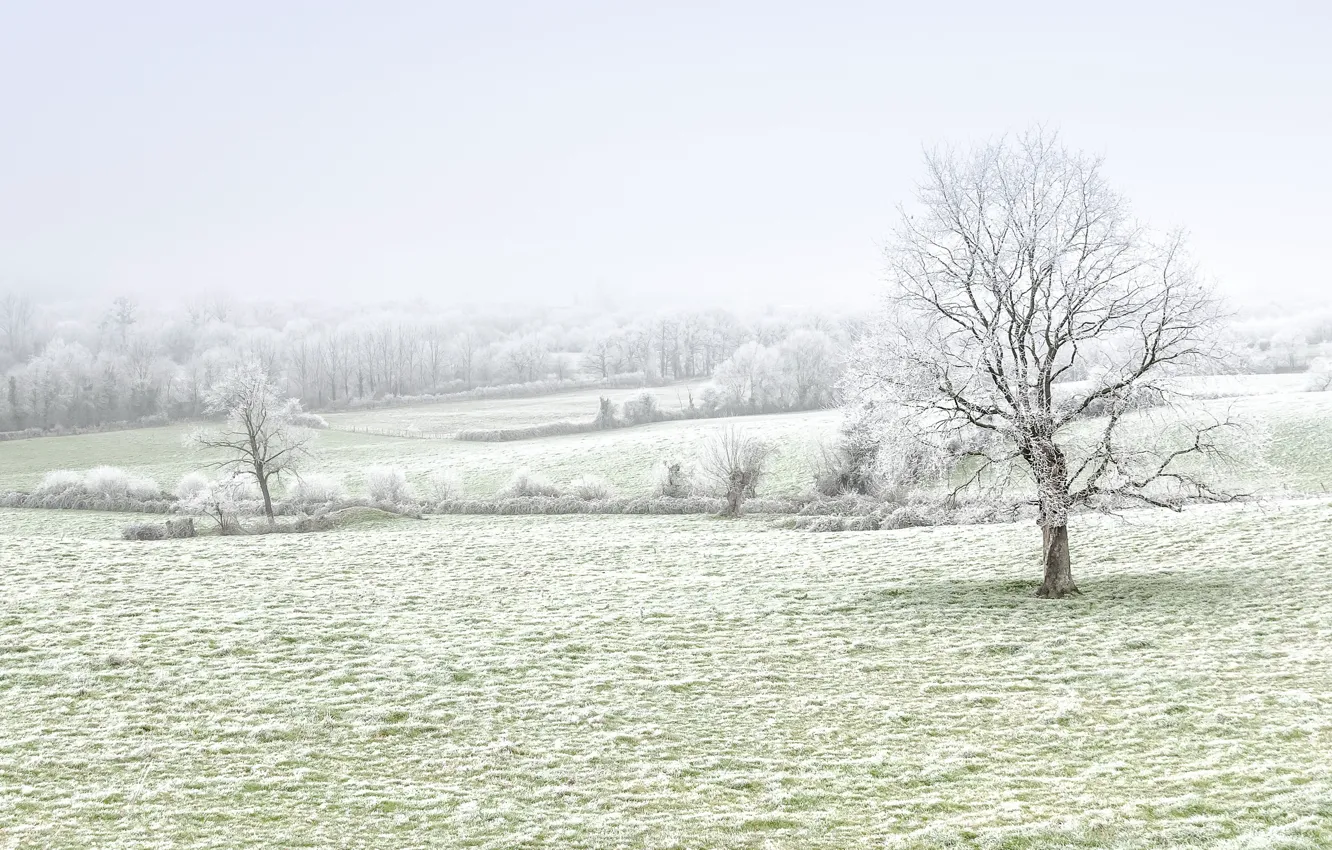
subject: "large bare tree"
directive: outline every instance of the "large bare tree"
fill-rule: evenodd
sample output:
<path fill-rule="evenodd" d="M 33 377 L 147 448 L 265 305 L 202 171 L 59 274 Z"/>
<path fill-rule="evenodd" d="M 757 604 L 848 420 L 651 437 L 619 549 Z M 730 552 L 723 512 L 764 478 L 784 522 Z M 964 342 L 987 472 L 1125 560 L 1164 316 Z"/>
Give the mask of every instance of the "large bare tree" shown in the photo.
<path fill-rule="evenodd" d="M 930 153 L 915 209 L 903 209 L 899 231 L 888 249 L 889 291 L 884 319 L 865 338 L 852 383 L 912 435 L 942 452 L 952 451 L 954 496 L 966 487 L 999 487 L 1033 505 L 1043 534 L 1043 598 L 1078 593 L 1072 573 L 1067 523 L 1077 508 L 1112 509 L 1132 503 L 1177 508 L 1192 500 L 1231 500 L 1204 479 L 1210 460 L 1222 451 L 1222 436 L 1232 423 L 1208 416 L 1199 407 L 1171 407 L 1171 376 L 1202 365 L 1214 356 L 1211 340 L 1218 315 L 1214 300 L 1187 259 L 1180 234 L 1159 235 L 1134 222 L 1124 200 L 1106 184 L 1099 159 L 1066 150 L 1054 134 L 1038 130 L 964 153 Z"/>
<path fill-rule="evenodd" d="M 240 476 L 253 477 L 261 492 L 266 516 L 270 525 L 275 523 L 270 484 L 295 468 L 310 455 L 310 444 L 316 436 L 315 432 L 298 425 L 295 418 L 301 411 L 299 400 L 283 398 L 263 367 L 255 361 L 231 368 L 206 395 L 207 410 L 225 417 L 219 428 L 196 431 L 190 439 L 194 445 L 224 453 L 214 466 Z"/>

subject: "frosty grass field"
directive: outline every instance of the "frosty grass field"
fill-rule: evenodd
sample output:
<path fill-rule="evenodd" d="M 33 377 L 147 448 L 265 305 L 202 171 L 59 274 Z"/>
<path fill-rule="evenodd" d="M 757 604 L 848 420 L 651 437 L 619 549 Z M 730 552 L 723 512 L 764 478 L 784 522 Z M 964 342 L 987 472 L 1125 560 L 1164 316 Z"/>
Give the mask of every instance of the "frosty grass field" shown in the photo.
<path fill-rule="evenodd" d="M 1245 506 L 1077 519 L 1073 533 L 1075 568 L 1085 596 L 1056 604 L 1031 598 L 1040 538 L 1029 524 L 820 535 L 702 517 L 457 517 L 386 521 L 329 533 L 135 543 L 116 540 L 126 515 L 0 510 L 0 847 L 710 847 L 1307 848 L 1332 846 L 1332 509 L 1322 481 L 1332 484 L 1332 394 L 1273 392 L 1223 400 L 1272 421 L 1268 491 L 1312 495 Z M 365 463 L 398 463 L 417 475 L 451 464 L 482 494 L 522 463 L 561 479 L 590 469 L 633 490 L 662 451 L 689 446 L 717 422 L 687 422 L 514 444 L 469 444 L 324 433 L 321 469 L 353 478 Z M 0 443 L 0 488 L 31 485 L 49 468 L 117 464 L 170 482 L 199 463 L 179 446 L 179 428 Z M 799 449 L 836 430 L 836 413 L 748 419 L 744 424 L 784 442 L 776 488 L 798 490 L 808 466 Z M 399 410 L 349 414 L 368 424 Z"/>

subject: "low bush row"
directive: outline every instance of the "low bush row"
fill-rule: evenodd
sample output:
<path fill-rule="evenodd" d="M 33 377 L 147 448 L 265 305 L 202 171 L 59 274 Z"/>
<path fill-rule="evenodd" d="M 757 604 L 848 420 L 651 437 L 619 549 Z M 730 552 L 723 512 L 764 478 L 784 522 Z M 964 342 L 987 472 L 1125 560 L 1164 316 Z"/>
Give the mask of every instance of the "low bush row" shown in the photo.
<path fill-rule="evenodd" d="M 717 514 L 724 506 L 724 499 L 701 496 L 693 496 L 681 498 L 663 497 L 648 497 L 597 499 L 584 499 L 574 496 L 530 496 L 494 499 L 459 500 L 422 506 L 425 513 L 447 515 L 544 515 L 582 514 L 633 515 L 664 515 Z M 755 499 L 745 503 L 750 512 L 769 514 L 794 513 L 798 508 L 798 503 L 777 499 Z"/>
<path fill-rule="evenodd" d="M 171 424 L 171 419 L 165 414 L 153 414 L 136 420 L 108 422 L 95 425 L 76 426 L 58 425 L 46 428 L 32 427 L 18 430 L 0 431 L 0 442 L 4 442 L 48 436 L 65 436 L 122 431 L 153 427 L 159 427 Z"/>

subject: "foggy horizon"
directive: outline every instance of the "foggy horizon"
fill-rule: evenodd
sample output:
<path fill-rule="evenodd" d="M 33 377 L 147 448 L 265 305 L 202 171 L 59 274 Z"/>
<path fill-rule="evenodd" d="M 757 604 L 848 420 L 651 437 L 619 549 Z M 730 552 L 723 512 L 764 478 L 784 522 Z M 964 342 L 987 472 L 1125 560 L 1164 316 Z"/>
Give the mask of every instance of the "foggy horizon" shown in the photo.
<path fill-rule="evenodd" d="M 994 11 L 973 2 L 945 13 L 920 8 L 868 10 L 846 5 L 811 13 L 746 4 L 664 11 L 596 5 L 420 8 L 241 4 L 219 17 L 191 9 L 136 4 L 111 8 L 77 4 L 12 4 L 0 13 L 0 97 L 12 129 L 0 143 L 0 287 L 51 299 L 130 295 L 143 300 L 224 289 L 242 298 L 567 304 L 610 296 L 619 303 L 868 304 L 882 285 L 882 255 L 898 206 L 910 200 L 927 147 L 973 143 L 1040 124 L 1056 129 L 1068 147 L 1105 155 L 1108 176 L 1150 224 L 1187 229 L 1200 266 L 1230 299 L 1249 303 L 1319 294 L 1330 281 L 1314 254 L 1331 217 L 1325 205 L 1332 179 L 1322 161 L 1332 135 L 1325 102 L 1332 75 L 1316 58 L 1329 12 L 1312 4 L 1276 4 L 1255 20 L 1235 11 L 1125 4 L 1083 12 Z"/>

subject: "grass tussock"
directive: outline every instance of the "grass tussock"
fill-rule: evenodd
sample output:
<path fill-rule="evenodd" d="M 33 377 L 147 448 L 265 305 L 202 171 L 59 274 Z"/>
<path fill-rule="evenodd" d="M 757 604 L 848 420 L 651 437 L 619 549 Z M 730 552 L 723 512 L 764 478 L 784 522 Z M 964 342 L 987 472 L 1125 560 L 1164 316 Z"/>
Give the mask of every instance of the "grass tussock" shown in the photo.
<path fill-rule="evenodd" d="M 564 495 L 563 489 L 541 474 L 524 467 L 515 471 L 508 482 L 497 492 L 497 499 L 504 500 L 522 498 L 544 498 L 557 499 Z"/>

